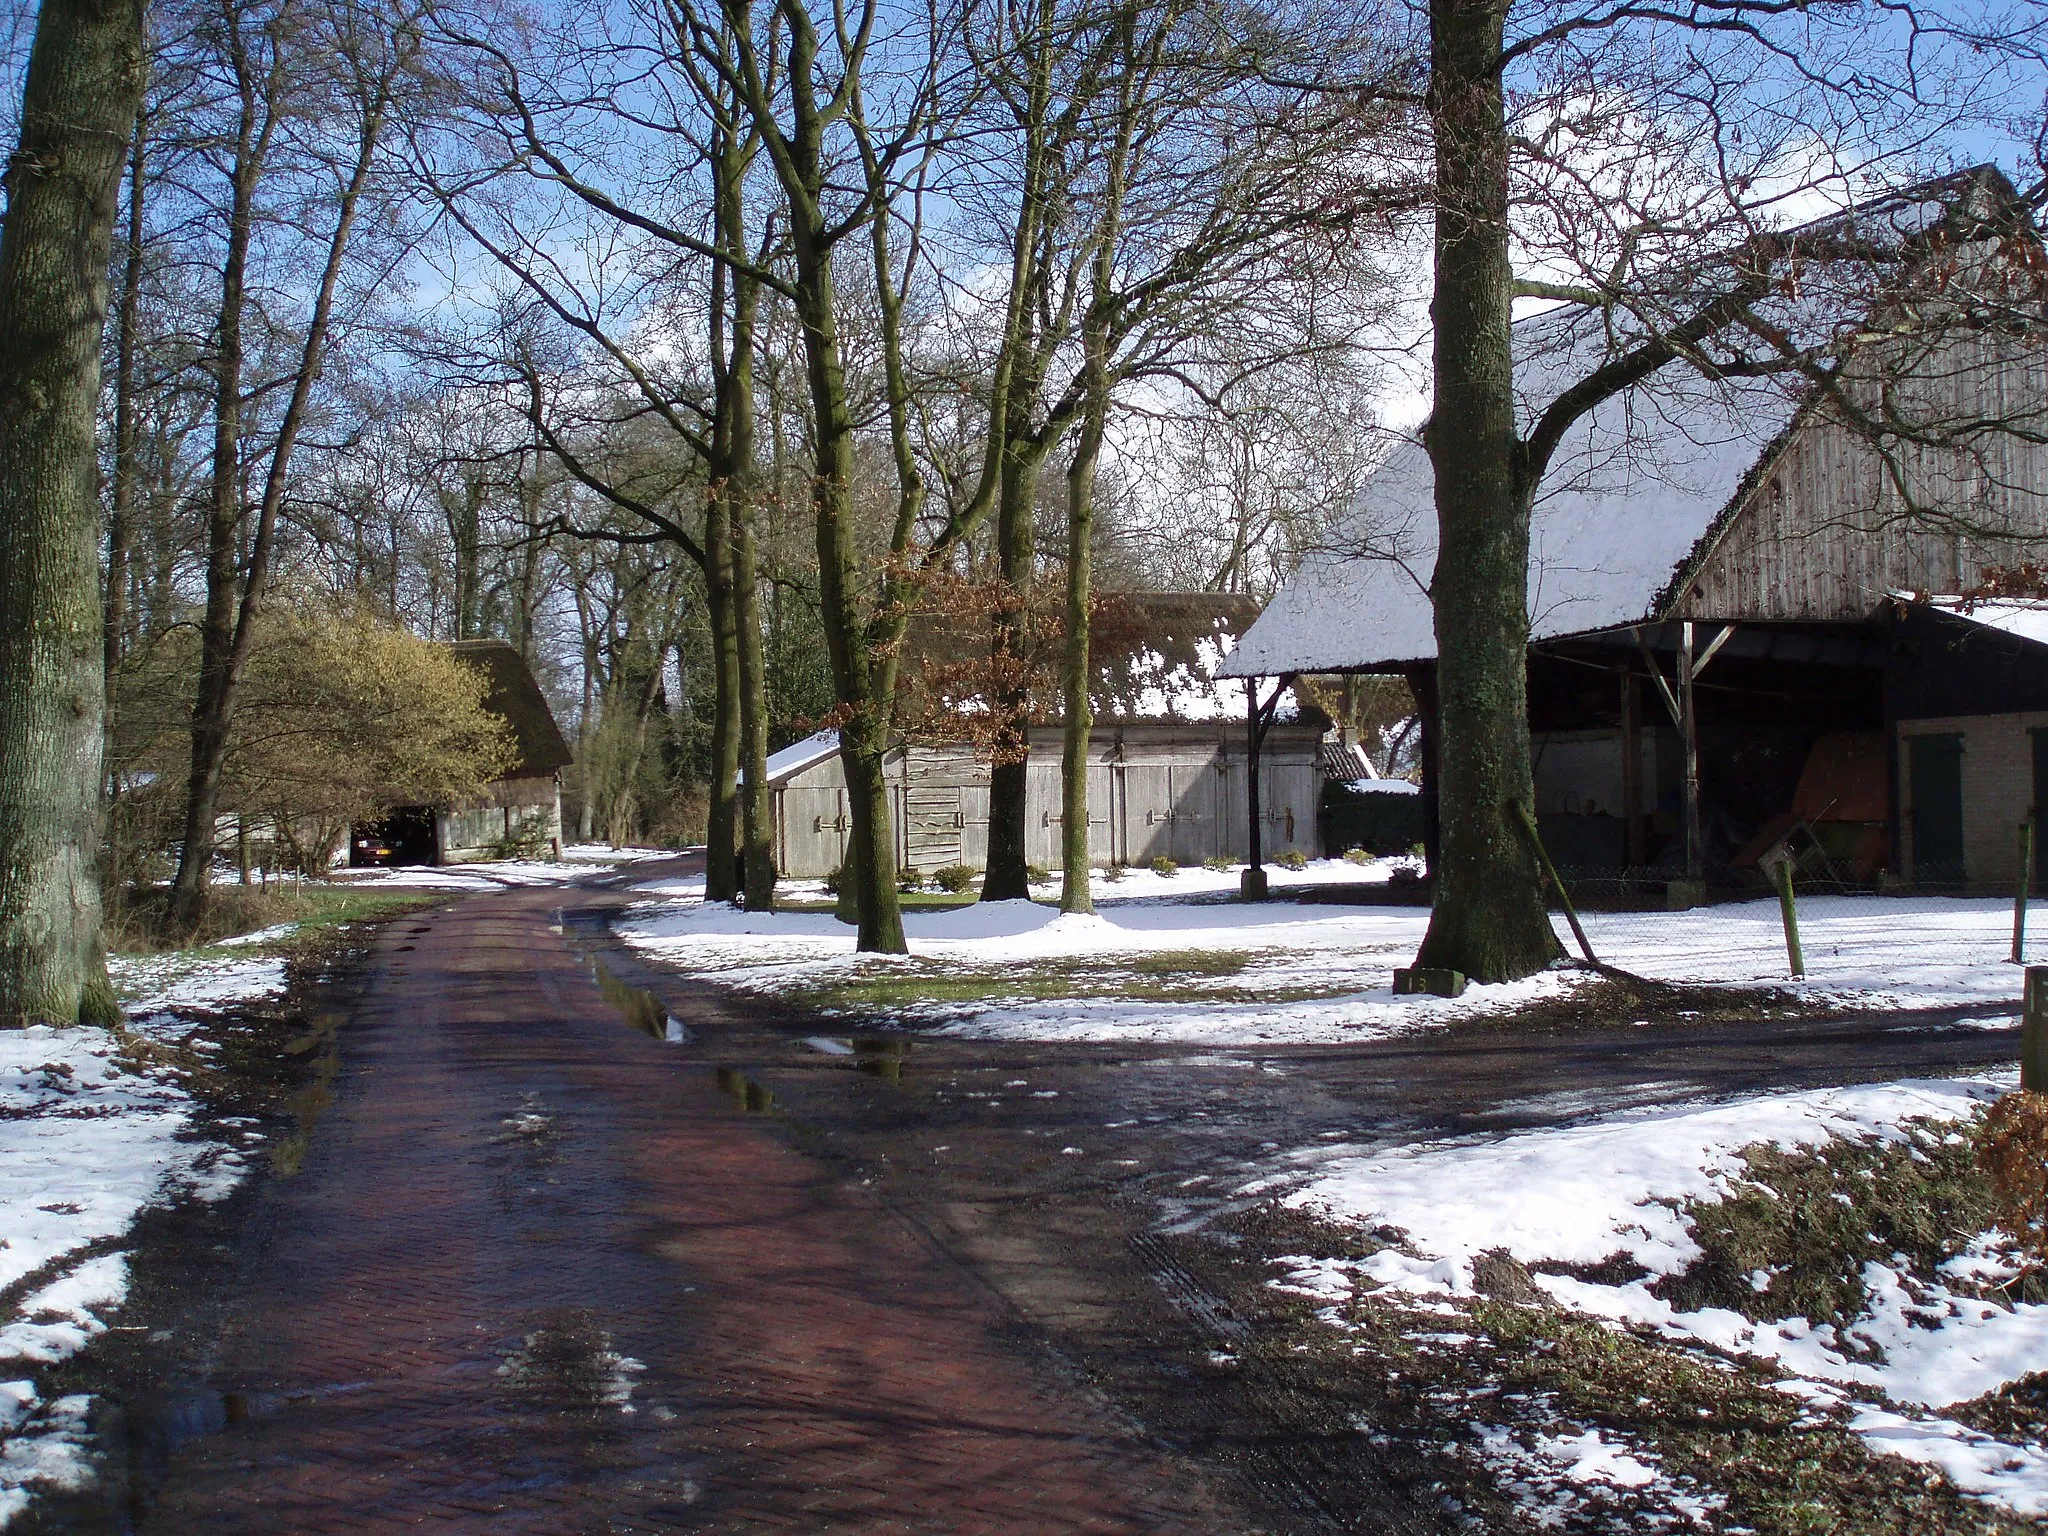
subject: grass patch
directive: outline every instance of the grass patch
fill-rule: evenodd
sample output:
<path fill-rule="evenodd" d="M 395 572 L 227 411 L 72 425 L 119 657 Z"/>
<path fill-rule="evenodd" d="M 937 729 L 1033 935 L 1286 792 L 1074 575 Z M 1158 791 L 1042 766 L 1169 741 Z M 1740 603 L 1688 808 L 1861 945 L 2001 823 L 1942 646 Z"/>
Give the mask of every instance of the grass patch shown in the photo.
<path fill-rule="evenodd" d="M 1790 1151 L 1765 1144 L 1744 1150 L 1745 1175 L 1732 1194 L 1720 1202 L 1689 1205 L 1685 1214 L 1704 1253 L 1685 1272 L 1651 1287 L 1680 1310 L 1722 1307 L 1764 1323 L 1800 1316 L 1842 1328 L 1854 1323 L 1870 1303 L 1861 1275 L 1866 1262 L 1880 1262 L 1932 1281 L 1940 1264 L 1956 1256 L 1997 1219 L 1993 1191 L 1978 1165 L 1975 1141 L 1948 1126 L 1921 1122 L 1905 1127 L 1905 1140 L 1890 1144 L 1834 1140 L 1814 1149 Z M 1767 1278 L 1763 1290 L 1751 1282 L 1759 1274 Z"/>
<path fill-rule="evenodd" d="M 179 943 L 162 928 L 161 916 L 167 893 L 153 889 L 147 903 L 124 903 L 118 918 L 107 923 L 112 976 L 118 1000 L 126 1005 L 224 963 L 272 957 L 298 958 L 312 955 L 336 943 L 339 935 L 353 925 L 377 922 L 445 901 L 445 893 L 312 885 L 298 891 L 274 890 L 267 893 L 235 887 L 216 888 L 196 942 Z M 225 941 L 290 923 L 290 931 L 261 943 L 228 945 Z M 147 920 L 152 905 L 157 921 Z"/>
<path fill-rule="evenodd" d="M 972 894 L 958 894 L 942 892 L 915 891 L 899 893 L 899 906 L 905 910 L 952 910 L 976 904 L 979 898 Z M 776 911 L 798 913 L 834 913 L 838 907 L 834 900 L 799 900 L 777 899 Z"/>
<path fill-rule="evenodd" d="M 783 994 L 797 1006 L 853 1013 L 882 1013 L 933 1005 L 992 1002 L 1050 1002 L 1104 998 L 1158 1003 L 1286 1003 L 1343 996 L 1359 990 L 1355 982 L 1252 987 L 1226 984 L 1265 955 L 1249 951 L 1180 950 L 1111 957 L 1082 957 L 1002 967 L 970 967 L 925 963 L 836 978 Z"/>
<path fill-rule="evenodd" d="M 236 885 L 215 886 L 209 893 L 206 912 L 196 932 L 186 936 L 172 933 L 167 922 L 168 890 L 159 886 L 127 891 L 110 907 L 106 927 L 109 949 L 122 954 L 150 955 L 204 948 L 232 938 L 289 923 L 298 924 L 300 935 L 346 923 L 379 919 L 446 900 L 441 892 L 389 890 L 343 885 L 308 884 L 294 891 L 280 886 L 269 891 Z"/>

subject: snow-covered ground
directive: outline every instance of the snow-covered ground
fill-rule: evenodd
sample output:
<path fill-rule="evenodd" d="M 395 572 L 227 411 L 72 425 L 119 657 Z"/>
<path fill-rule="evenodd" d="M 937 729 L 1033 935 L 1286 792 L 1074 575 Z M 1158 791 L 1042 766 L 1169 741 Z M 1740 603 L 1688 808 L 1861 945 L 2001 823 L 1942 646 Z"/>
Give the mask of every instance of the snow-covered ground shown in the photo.
<path fill-rule="evenodd" d="M 1005 972 L 1015 987 L 975 1001 L 898 1005 L 905 1020 L 975 1037 L 1236 1044 L 1348 1042 L 1508 1011 L 1586 983 L 1585 971 L 1558 970 L 1505 986 L 1473 987 L 1457 1001 L 1392 995 L 1392 971 L 1412 960 L 1429 919 L 1423 907 L 1274 902 L 1250 909 L 1230 901 L 1238 873 L 1190 869 L 1170 878 L 1139 871 L 1095 883 L 1096 916 L 1063 916 L 1041 900 L 905 913 L 910 957 L 858 956 L 851 929 L 822 911 L 755 914 L 701 902 L 702 881 L 656 881 L 635 888 L 646 899 L 619 929 L 626 940 L 678 966 L 753 992 L 810 991 L 892 975 L 913 992 L 916 978 Z M 1680 982 L 1769 983 L 1849 1007 L 1982 1005 L 1991 1020 L 2009 1020 L 2018 1000 L 2019 972 L 2007 962 L 2012 908 L 2001 901 L 1873 896 L 1812 898 L 1800 908 L 1807 977 L 1790 981 L 1776 900 L 1732 904 L 1680 913 L 1593 913 L 1584 919 L 1600 959 L 1649 978 Z M 1276 887 L 1385 880 L 1407 860 L 1325 861 L 1295 874 L 1274 870 Z M 1116 996 L 1117 967 L 1145 963 L 1145 999 Z M 1190 963 L 1188 978 L 1176 982 L 1169 956 L 1238 956 L 1241 969 Z M 786 882 L 780 894 L 794 901 L 823 899 L 817 885 Z M 1092 984 L 1077 988 L 1061 980 L 1079 967 L 1092 971 Z M 2042 902 L 2035 930 L 2048 935 L 2048 902 Z"/>
<path fill-rule="evenodd" d="M 1868 1308 L 1846 1329 L 1798 1316 L 1762 1323 L 1726 1308 L 1677 1309 L 1651 1289 L 1662 1278 L 1682 1274 L 1702 1252 L 1686 1207 L 1724 1201 L 1745 1182 L 1745 1147 L 1815 1148 L 1835 1139 L 1895 1145 L 1916 1125 L 1953 1137 L 2014 1078 L 1909 1081 L 1750 1098 L 1729 1103 L 1626 1112 L 1583 1125 L 1372 1152 L 1323 1146 L 1298 1154 L 1290 1171 L 1255 1182 L 1244 1193 L 1286 1192 L 1286 1203 L 1403 1239 L 1363 1260 L 1301 1260 L 1282 1285 L 1335 1303 L 1365 1294 L 1430 1307 L 1473 1297 L 1475 1259 L 1502 1249 L 1525 1266 L 1601 1265 L 1621 1254 L 1645 1273 L 1623 1284 L 1601 1284 L 1559 1273 L 1534 1273 L 1533 1282 L 1566 1308 L 1694 1348 L 1765 1361 L 1785 1373 L 1780 1388 L 1821 1408 L 1839 1409 L 1873 1449 L 1937 1466 L 1956 1487 L 2024 1517 L 2048 1516 L 2048 1445 L 2005 1442 L 1941 1416 L 1939 1410 L 1983 1396 L 2048 1364 L 2048 1306 L 2004 1303 L 1985 1294 L 2020 1269 L 1997 1233 L 1985 1233 L 1932 1279 L 1907 1273 L 1903 1256 L 1862 1267 Z M 1748 1282 L 1761 1296 L 1774 1278 L 1761 1269 Z"/>
<path fill-rule="evenodd" d="M 616 849 L 605 844 L 566 845 L 559 860 L 507 860 L 443 866 L 405 866 L 337 871 L 337 875 L 348 884 L 391 888 L 481 891 L 512 886 L 559 884 L 585 876 L 599 869 L 677 856 L 668 850 L 637 848 Z"/>
<path fill-rule="evenodd" d="M 255 954 L 115 959 L 110 969 L 130 1008 L 129 1038 L 92 1028 L 0 1030 L 0 1294 L 17 1293 L 0 1311 L 0 1527 L 26 1507 L 36 1485 L 77 1486 L 90 1475 L 85 1429 L 91 1405 L 85 1397 L 41 1397 L 34 1373 L 69 1358 L 103 1332 L 128 1293 L 128 1258 L 120 1245 L 140 1210 L 186 1198 L 218 1199 L 243 1176 L 248 1132 L 229 1127 L 230 1141 L 202 1135 L 195 1126 L 197 1103 L 181 1079 L 213 1049 L 198 1012 L 274 994 L 284 986 L 283 960 Z M 287 935 L 276 930 L 247 936 L 232 947 L 252 949 Z"/>

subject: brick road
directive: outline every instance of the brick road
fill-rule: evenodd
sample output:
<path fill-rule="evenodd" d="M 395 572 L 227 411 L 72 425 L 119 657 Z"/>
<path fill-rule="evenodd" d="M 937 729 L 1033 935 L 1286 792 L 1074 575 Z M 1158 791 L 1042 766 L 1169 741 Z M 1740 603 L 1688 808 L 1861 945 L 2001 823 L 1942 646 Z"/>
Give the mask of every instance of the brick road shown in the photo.
<path fill-rule="evenodd" d="M 369 991 L 338 1037 L 340 1069 L 297 1176 L 270 1181 L 214 1377 L 229 1423 L 184 1445 L 141 1529 L 152 1533 L 430 1530 L 563 1533 L 660 1530 L 1004 1533 L 1244 1530 L 1189 1467 L 1155 1448 L 1036 1354 L 1023 1330 L 975 1280 L 745 1105 L 745 1083 L 716 1077 L 691 1051 L 631 1031 L 551 923 L 556 908 L 597 898 L 557 889 L 494 894 L 385 933 Z"/>

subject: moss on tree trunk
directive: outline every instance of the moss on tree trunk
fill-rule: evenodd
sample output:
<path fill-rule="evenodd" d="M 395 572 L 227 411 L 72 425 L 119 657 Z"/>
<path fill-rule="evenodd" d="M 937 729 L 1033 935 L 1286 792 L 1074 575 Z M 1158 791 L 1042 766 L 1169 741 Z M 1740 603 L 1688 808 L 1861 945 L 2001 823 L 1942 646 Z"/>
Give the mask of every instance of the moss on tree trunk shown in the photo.
<path fill-rule="evenodd" d="M 1430 112 L 1434 126 L 1438 201 L 1434 277 L 1434 406 L 1425 441 L 1434 466 L 1440 552 L 1431 587 L 1438 649 L 1440 855 L 1431 922 L 1416 963 L 1455 969 L 1483 982 L 1512 979 L 1542 969 L 1560 952 L 1541 899 L 1536 869 L 1515 823 L 1513 805 L 1529 805 L 1533 793 L 1526 698 L 1527 578 L 1531 499 L 1515 415 L 1511 329 L 1513 281 L 1508 242 L 1508 143 L 1499 70 L 1506 8 L 1502 0 L 1433 0 Z"/>
<path fill-rule="evenodd" d="M 44 0 L 26 77 L 20 146 L 8 169 L 9 206 L 0 236 L 0 1024 L 114 1022 L 119 1016 L 106 975 L 96 870 L 104 697 L 104 623 L 97 562 L 100 530 L 95 432 L 111 238 L 118 188 L 143 85 L 142 13 L 138 0 Z"/>

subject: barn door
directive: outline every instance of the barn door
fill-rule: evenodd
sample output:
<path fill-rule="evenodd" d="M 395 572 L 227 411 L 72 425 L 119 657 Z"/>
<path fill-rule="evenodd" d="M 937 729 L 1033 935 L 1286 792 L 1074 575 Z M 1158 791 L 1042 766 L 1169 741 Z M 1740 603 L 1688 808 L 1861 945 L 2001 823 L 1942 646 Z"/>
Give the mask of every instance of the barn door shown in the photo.
<path fill-rule="evenodd" d="M 1914 882 L 1922 886 L 1960 886 L 1965 880 L 1961 769 L 1964 743 L 1960 733 L 1909 737 Z"/>
<path fill-rule="evenodd" d="M 1122 765 L 1121 776 L 1123 787 L 1124 859 L 1131 866 L 1143 866 L 1160 856 L 1172 856 L 1172 786 L 1169 767 L 1154 763 Z"/>
<path fill-rule="evenodd" d="M 961 864 L 964 819 L 961 789 L 957 786 L 910 785 L 904 790 L 905 834 L 905 866 L 924 872 Z"/>
<path fill-rule="evenodd" d="M 1172 784 L 1171 856 L 1182 866 L 1196 865 L 1220 851 L 1216 844 L 1218 832 L 1216 794 L 1218 775 L 1211 764 L 1176 764 L 1169 769 Z"/>

